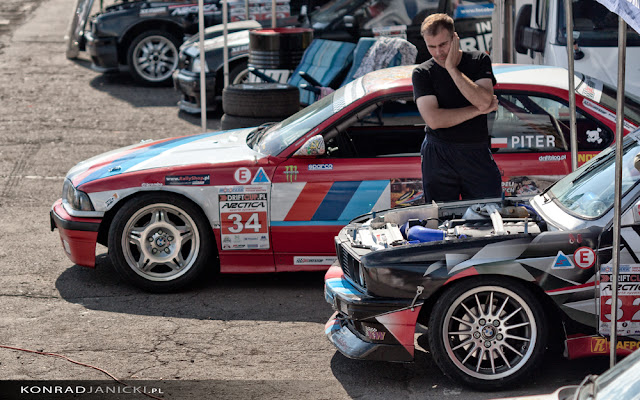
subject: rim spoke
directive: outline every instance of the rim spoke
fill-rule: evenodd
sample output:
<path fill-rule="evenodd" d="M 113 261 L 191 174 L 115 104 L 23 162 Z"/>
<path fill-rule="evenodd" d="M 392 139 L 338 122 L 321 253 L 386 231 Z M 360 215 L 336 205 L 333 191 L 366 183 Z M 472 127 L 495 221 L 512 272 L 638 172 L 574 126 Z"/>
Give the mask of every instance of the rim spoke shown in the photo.
<path fill-rule="evenodd" d="M 493 315 L 493 309 L 494 295 L 494 291 L 490 292 L 490 295 L 488 299 L 486 311 L 486 315 L 490 315 L 489 316 Z"/>
<path fill-rule="evenodd" d="M 478 360 L 476 366 L 476 371 L 477 373 L 480 369 L 483 357 L 485 352 L 483 348 L 479 347 L 478 346 L 479 351 Z"/>
<path fill-rule="evenodd" d="M 509 301 L 510 300 L 510 296 L 507 296 L 504 301 L 500 308 L 495 315 L 499 317 L 500 315 L 503 311 L 505 307 Z"/>
<path fill-rule="evenodd" d="M 503 320 L 502 318 L 503 323 L 507 321 L 522 310 L 522 307 L 519 307 L 515 310 L 505 318 Z"/>
<path fill-rule="evenodd" d="M 142 231 L 135 229 L 129 232 L 128 239 L 129 243 L 135 245 L 138 249 L 142 249 L 143 244 L 142 243 Z"/>
<path fill-rule="evenodd" d="M 486 315 L 481 304 L 477 294 L 474 295 L 474 296 L 477 306 L 479 316 L 481 316 Z"/>
<path fill-rule="evenodd" d="M 506 335 L 506 338 L 522 341 L 529 342 L 532 340 L 529 338 L 522 337 L 510 335 Z"/>
<path fill-rule="evenodd" d="M 471 330 L 467 330 L 469 331 L 460 331 L 448 332 L 448 335 L 467 336 L 471 336 Z"/>
<path fill-rule="evenodd" d="M 508 330 L 514 329 L 517 328 L 524 326 L 526 326 L 530 325 L 530 322 L 526 321 L 528 322 L 525 322 L 517 324 L 505 326 L 505 329 Z"/>
<path fill-rule="evenodd" d="M 490 361 L 491 369 L 493 374 L 495 374 L 496 370 L 495 371 L 494 354 L 492 349 L 488 350 L 487 355 Z"/>
<path fill-rule="evenodd" d="M 472 318 L 474 321 L 478 318 L 477 317 L 464 303 L 461 303 L 461 305 Z"/>
<path fill-rule="evenodd" d="M 523 354 L 522 354 L 517 350 L 516 349 L 506 342 L 504 342 L 504 346 L 511 350 L 513 352 L 517 354 L 518 356 L 523 357 Z"/>
<path fill-rule="evenodd" d="M 474 342 L 473 345 L 473 346 L 469 351 L 466 356 L 462 361 L 463 365 L 476 351 L 477 348 Z"/>
<path fill-rule="evenodd" d="M 457 350 L 469 344 L 469 342 L 472 342 L 473 346 L 471 350 L 473 350 L 475 347 L 475 343 L 473 343 L 471 338 L 468 339 L 452 349 L 453 351 Z"/>
<path fill-rule="evenodd" d="M 458 322 L 464 325 L 471 327 L 473 326 L 473 324 L 467 321 L 466 321 L 454 316 L 452 316 L 452 320 L 453 319 Z"/>
<path fill-rule="evenodd" d="M 504 353 L 501 348 L 496 349 L 496 350 L 501 357 L 502 359 L 508 367 L 509 369 L 511 368 L 511 364 L 510 363 L 507 359 Z"/>

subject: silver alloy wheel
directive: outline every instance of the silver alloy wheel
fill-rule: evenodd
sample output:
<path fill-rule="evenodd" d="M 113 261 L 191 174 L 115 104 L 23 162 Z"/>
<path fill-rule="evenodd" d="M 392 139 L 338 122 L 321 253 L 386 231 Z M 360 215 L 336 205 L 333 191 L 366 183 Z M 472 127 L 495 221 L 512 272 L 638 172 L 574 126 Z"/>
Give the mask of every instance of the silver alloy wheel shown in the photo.
<path fill-rule="evenodd" d="M 196 225 L 192 218 L 181 209 L 171 204 L 152 204 L 141 209 L 132 215 L 125 225 L 122 237 L 121 244 L 125 260 L 131 269 L 143 278 L 153 281 L 168 281 L 173 280 L 185 274 L 194 264 L 197 260 L 200 246 L 200 234 Z"/>
<path fill-rule="evenodd" d="M 173 42 L 166 37 L 159 35 L 153 35 L 145 38 L 136 45 L 133 51 L 133 66 L 138 74 L 144 79 L 150 82 L 161 82 L 170 78 L 173 72 L 178 67 L 178 52 L 176 47 Z"/>
<path fill-rule="evenodd" d="M 249 74 L 250 74 L 248 69 L 244 69 L 234 77 L 232 84 L 239 84 L 244 83 L 249 81 Z"/>
<path fill-rule="evenodd" d="M 510 376 L 524 366 L 531 357 L 537 342 L 537 325 L 533 312 L 526 302 L 513 291 L 499 286 L 482 286 L 470 290 L 461 295 L 448 307 L 441 333 L 447 354 L 456 367 L 467 375 L 484 380 L 495 380 Z"/>

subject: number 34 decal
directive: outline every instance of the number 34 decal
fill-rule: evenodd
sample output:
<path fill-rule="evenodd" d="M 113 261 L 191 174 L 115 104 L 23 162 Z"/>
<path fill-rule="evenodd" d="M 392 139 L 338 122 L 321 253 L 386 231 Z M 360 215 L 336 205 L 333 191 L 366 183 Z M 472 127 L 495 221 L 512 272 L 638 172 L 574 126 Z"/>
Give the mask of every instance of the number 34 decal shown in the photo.
<path fill-rule="evenodd" d="M 221 221 L 221 230 L 222 234 L 235 234 L 258 233 L 267 233 L 267 226 L 266 222 L 267 216 L 267 212 L 240 212 L 236 213 L 226 214 Z"/>

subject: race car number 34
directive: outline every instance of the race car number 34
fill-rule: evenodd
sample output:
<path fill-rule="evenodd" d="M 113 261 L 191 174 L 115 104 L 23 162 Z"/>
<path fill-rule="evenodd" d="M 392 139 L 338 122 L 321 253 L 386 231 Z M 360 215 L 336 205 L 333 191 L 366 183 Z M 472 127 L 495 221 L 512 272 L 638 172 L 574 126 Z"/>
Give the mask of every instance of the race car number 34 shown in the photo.
<path fill-rule="evenodd" d="M 222 249 L 227 250 L 269 249 L 268 228 L 268 195 L 266 187 L 250 185 L 252 186 L 242 186 L 224 187 L 219 189 L 219 203 Z"/>

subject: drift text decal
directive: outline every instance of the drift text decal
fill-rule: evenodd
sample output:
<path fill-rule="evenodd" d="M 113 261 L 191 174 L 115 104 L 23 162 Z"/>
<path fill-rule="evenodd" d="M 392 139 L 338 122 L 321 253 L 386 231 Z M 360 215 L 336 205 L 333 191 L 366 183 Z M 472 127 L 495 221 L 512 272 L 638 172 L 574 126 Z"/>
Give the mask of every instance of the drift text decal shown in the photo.
<path fill-rule="evenodd" d="M 223 250 L 269 249 L 268 224 L 268 186 L 247 186 L 240 192 L 229 193 L 229 188 L 220 187 L 218 192 L 222 246 Z M 238 190 L 238 186 L 232 188 Z"/>

